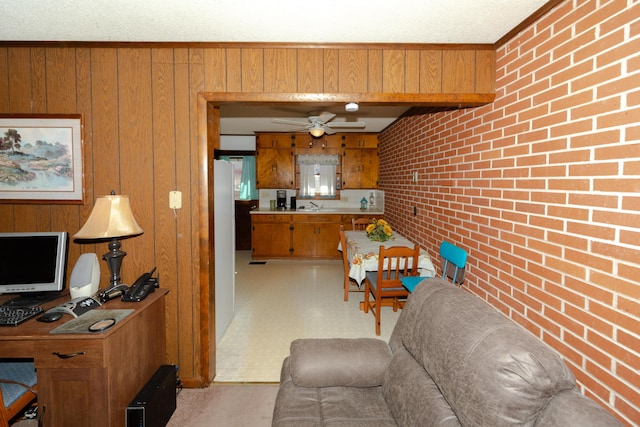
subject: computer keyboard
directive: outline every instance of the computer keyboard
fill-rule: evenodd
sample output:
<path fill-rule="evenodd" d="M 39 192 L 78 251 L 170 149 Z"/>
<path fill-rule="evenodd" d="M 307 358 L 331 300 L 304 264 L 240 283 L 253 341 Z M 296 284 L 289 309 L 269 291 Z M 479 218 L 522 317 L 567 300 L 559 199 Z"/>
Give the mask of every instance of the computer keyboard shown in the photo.
<path fill-rule="evenodd" d="M 33 307 L 22 307 L 0 306 L 0 326 L 16 326 L 38 315 L 44 311 L 41 307 L 37 306 Z"/>

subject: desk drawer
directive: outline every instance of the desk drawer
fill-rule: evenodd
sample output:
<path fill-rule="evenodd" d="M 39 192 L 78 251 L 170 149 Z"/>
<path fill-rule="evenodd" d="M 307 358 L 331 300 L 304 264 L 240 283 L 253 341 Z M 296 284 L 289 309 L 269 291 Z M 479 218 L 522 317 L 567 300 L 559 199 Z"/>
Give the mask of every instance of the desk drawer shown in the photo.
<path fill-rule="evenodd" d="M 35 356 L 34 361 L 36 368 L 83 368 L 106 367 L 103 343 L 101 340 L 54 340 L 45 342 L 37 342 L 35 348 Z"/>

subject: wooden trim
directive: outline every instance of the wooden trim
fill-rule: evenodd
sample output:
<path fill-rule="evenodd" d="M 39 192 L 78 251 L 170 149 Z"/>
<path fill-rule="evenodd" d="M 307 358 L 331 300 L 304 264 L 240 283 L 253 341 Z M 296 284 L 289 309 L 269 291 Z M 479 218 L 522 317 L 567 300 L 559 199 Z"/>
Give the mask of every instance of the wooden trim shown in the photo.
<path fill-rule="evenodd" d="M 55 48 L 176 48 L 197 48 L 201 49 L 214 48 L 228 49 L 233 48 L 251 49 L 255 48 L 276 49 L 361 49 L 374 50 L 378 49 L 431 50 L 494 50 L 496 45 L 483 43 L 452 44 L 442 43 L 309 43 L 287 42 L 128 42 L 106 41 L 0 41 L 0 47 L 32 47 Z M 554 0 L 555 4 L 561 0 Z"/>
<path fill-rule="evenodd" d="M 333 104 L 338 105 L 348 102 L 356 102 L 366 105 L 406 105 L 411 106 L 470 107 L 483 105 L 493 102 L 496 93 L 487 93 L 483 94 L 471 93 L 388 93 L 377 94 L 359 93 L 350 94 L 346 93 L 266 93 L 244 92 L 206 92 L 200 94 L 205 100 L 217 106 L 234 103 L 277 105 L 281 103 L 325 106 Z"/>

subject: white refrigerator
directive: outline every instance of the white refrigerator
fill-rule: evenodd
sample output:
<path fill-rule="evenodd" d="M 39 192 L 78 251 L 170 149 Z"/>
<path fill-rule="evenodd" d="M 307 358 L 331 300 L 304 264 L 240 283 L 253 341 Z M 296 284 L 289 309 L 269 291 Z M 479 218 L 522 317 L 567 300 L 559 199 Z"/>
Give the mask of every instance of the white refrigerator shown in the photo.
<path fill-rule="evenodd" d="M 214 245 L 215 267 L 215 301 L 216 345 L 220 340 L 234 315 L 235 281 L 235 211 L 233 166 L 228 161 L 214 160 Z"/>

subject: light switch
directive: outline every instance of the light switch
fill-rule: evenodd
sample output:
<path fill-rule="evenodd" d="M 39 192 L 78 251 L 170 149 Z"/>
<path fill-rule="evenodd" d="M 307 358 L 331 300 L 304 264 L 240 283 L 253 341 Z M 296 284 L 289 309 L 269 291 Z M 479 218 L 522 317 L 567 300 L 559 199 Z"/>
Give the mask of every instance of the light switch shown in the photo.
<path fill-rule="evenodd" d="M 182 196 L 180 191 L 170 191 L 169 196 L 169 205 L 171 209 L 180 209 L 182 206 Z"/>

